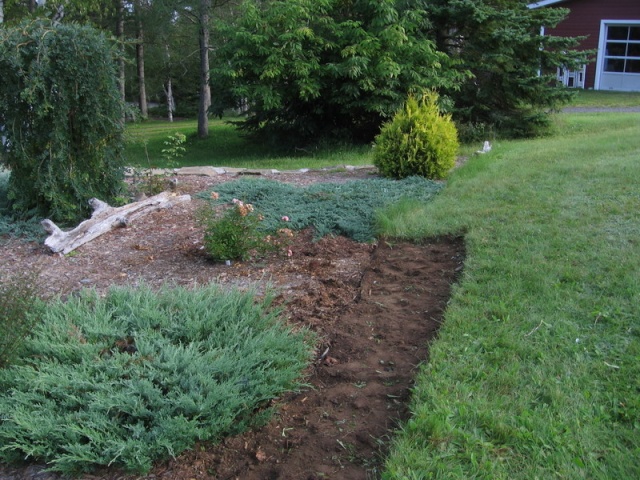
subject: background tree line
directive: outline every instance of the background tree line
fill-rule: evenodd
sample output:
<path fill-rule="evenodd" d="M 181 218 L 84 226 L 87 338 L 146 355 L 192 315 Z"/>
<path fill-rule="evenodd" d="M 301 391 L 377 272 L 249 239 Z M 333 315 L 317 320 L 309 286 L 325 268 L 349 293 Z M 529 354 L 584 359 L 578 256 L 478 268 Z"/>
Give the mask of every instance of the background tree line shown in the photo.
<path fill-rule="evenodd" d="M 5 27 L 16 25 L 28 18 L 49 18 L 58 23 L 72 23 L 87 24 L 107 33 L 119 42 L 123 54 L 119 62 L 119 77 L 122 99 L 136 105 L 135 110 L 128 113 L 144 118 L 148 116 L 149 101 L 165 105 L 165 115 L 171 117 L 174 112 L 191 116 L 200 109 L 203 124 L 198 132 L 205 137 L 208 130 L 206 122 L 210 99 L 209 61 L 212 49 L 209 39 L 211 30 L 211 17 L 214 11 L 220 15 L 226 15 L 225 6 L 233 4 L 232 0 L 135 0 L 131 1 L 117 0 L 106 2 L 87 0 L 3 0 L 0 4 L 0 18 L 4 18 Z"/>
<path fill-rule="evenodd" d="M 0 0 L 0 17 L 8 27 L 27 17 L 48 17 L 60 22 L 89 24 L 114 36 L 120 41 L 124 52 L 119 68 L 122 98 L 136 104 L 136 115 L 147 118 L 149 101 L 162 105 L 159 110 L 166 115 L 199 116 L 199 137 L 208 135 L 207 115 L 220 114 L 227 108 L 248 106 L 251 114 L 243 123 L 243 128 L 281 141 L 292 134 L 299 139 L 337 136 L 369 141 L 383 122 L 399 109 L 409 92 L 436 88 L 459 125 L 474 129 L 496 128 L 510 135 L 532 135 L 545 125 L 545 112 L 567 100 L 570 92 L 557 88 L 553 79 L 538 72 L 554 72 L 557 65 L 569 65 L 585 59 L 573 50 L 574 39 L 540 36 L 540 27 L 556 25 L 567 12 L 561 9 L 527 9 L 525 0 L 114 0 L 107 2 L 94 0 Z"/>
<path fill-rule="evenodd" d="M 159 114 L 198 117 L 198 137 L 207 137 L 209 115 L 221 115 L 233 108 L 247 114 L 237 124 L 251 136 L 286 149 L 320 141 L 371 142 L 384 122 L 392 118 L 409 96 L 437 91 L 441 110 L 451 113 L 465 139 L 490 135 L 529 136 L 540 133 L 548 124 L 548 112 L 569 99 L 570 91 L 556 86 L 555 67 L 583 63 L 585 54 L 574 51 L 576 39 L 541 36 L 541 26 L 554 27 L 567 12 L 560 9 L 528 9 L 524 0 L 111 0 L 0 0 L 0 122 L 5 140 L 0 152 L 12 172 L 9 194 L 15 207 L 71 222 L 87 213 L 86 200 L 99 194 L 105 201 L 116 197 L 123 170 L 122 127 L 127 117 L 148 117 L 150 99 L 158 105 Z M 108 178 L 95 174 L 107 168 L 113 174 Z"/>

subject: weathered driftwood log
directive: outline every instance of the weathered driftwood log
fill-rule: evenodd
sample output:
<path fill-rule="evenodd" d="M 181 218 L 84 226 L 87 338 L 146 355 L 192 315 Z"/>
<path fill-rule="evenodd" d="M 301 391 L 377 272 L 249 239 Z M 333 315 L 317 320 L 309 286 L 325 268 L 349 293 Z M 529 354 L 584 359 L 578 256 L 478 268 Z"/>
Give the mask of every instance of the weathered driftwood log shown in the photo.
<path fill-rule="evenodd" d="M 69 231 L 63 231 L 49 219 L 43 220 L 41 224 L 50 236 L 45 240 L 45 245 L 53 252 L 66 254 L 99 236 L 117 227 L 126 227 L 131 221 L 152 211 L 167 208 L 179 203 L 190 201 L 191 197 L 187 195 L 178 196 L 169 192 L 163 192 L 152 197 L 120 207 L 112 207 L 100 200 L 93 198 L 88 202 L 93 209 L 92 217 L 82 222 L 75 228 Z"/>

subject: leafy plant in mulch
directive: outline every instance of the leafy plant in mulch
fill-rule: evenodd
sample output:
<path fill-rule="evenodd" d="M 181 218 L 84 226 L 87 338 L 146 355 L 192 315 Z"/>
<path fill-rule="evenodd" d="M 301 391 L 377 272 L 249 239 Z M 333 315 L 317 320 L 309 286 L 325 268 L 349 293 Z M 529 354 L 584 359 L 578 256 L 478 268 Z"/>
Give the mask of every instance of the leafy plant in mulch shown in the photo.
<path fill-rule="evenodd" d="M 200 213 L 200 221 L 204 226 L 204 246 L 211 257 L 216 261 L 235 260 L 246 260 L 252 256 L 256 256 L 266 252 L 267 243 L 263 241 L 263 234 L 259 233 L 258 226 L 262 216 L 255 211 L 252 205 L 235 199 L 234 205 L 220 213 L 213 209 L 203 209 Z"/>
<path fill-rule="evenodd" d="M 112 288 L 103 298 L 93 291 L 84 291 L 79 296 L 51 303 L 43 314 L 42 322 L 26 342 L 25 352 L 16 364 L 0 371 L 0 461 L 11 462 L 29 459 L 47 463 L 51 470 L 73 475 L 100 466 L 116 465 L 138 473 L 148 471 L 154 460 L 177 455 L 199 440 L 216 440 L 265 421 L 270 401 L 284 392 L 298 387 L 301 373 L 310 356 L 310 334 L 306 331 L 291 331 L 278 320 L 279 312 L 271 308 L 272 295 L 268 294 L 256 302 L 255 292 L 225 291 L 213 285 L 192 289 L 166 287 L 155 293 L 148 288 Z"/>
<path fill-rule="evenodd" d="M 283 227 L 268 234 L 259 227 L 265 216 L 254 209 L 253 205 L 234 198 L 231 206 L 221 205 L 215 208 L 204 208 L 199 211 L 199 223 L 204 226 L 204 247 L 213 260 L 217 261 L 236 260 L 245 260 L 259 258 L 270 252 L 279 250 L 288 251 L 289 241 L 294 233 L 289 229 Z M 212 193 L 214 199 L 218 193 Z M 283 223 L 286 217 L 282 219 Z"/>
<path fill-rule="evenodd" d="M 257 207 L 264 218 L 258 226 L 263 232 L 272 232 L 282 227 L 283 216 L 287 218 L 287 227 L 294 230 L 300 230 L 310 227 L 314 227 L 316 240 L 330 234 L 346 236 L 360 242 L 368 242 L 375 239 L 375 211 L 407 197 L 428 202 L 441 188 L 444 184 L 419 177 L 409 177 L 402 180 L 380 179 L 373 179 L 343 183 L 323 183 L 302 187 L 298 187 L 272 180 L 248 178 L 216 185 L 214 193 L 210 190 L 199 194 L 201 198 L 209 200 L 213 206 L 231 202 L 236 197 Z"/>

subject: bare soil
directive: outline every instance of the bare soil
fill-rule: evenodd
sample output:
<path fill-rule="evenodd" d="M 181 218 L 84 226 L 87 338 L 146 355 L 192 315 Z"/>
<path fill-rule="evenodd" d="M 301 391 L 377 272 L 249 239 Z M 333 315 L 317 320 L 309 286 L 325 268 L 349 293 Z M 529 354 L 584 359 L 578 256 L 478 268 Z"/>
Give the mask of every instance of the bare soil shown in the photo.
<path fill-rule="evenodd" d="M 199 202 L 196 198 L 188 204 L 149 214 L 125 229 L 116 230 L 98 238 L 66 256 L 52 255 L 42 245 L 11 240 L 0 243 L 3 278 L 22 272 L 38 271 L 47 294 L 65 296 L 87 286 L 102 291 L 113 284 L 148 284 L 156 287 L 168 282 L 187 286 L 212 282 L 243 288 L 270 283 L 280 292 L 277 300 L 284 308 L 284 315 L 290 324 L 310 326 L 319 336 L 315 360 L 306 373 L 308 387 L 272 401 L 276 414 L 266 426 L 223 441 L 217 445 L 203 443 L 177 457 L 157 464 L 149 475 L 139 477 L 109 468 L 81 478 L 114 480 L 151 479 L 377 479 L 393 432 L 408 415 L 407 403 L 418 365 L 427 359 L 429 342 L 435 337 L 450 294 L 450 287 L 462 268 L 464 249 L 461 238 L 438 238 L 420 245 L 382 240 L 376 244 L 360 244 L 342 237 L 327 237 L 313 243 L 311 230 L 297 233 L 291 246 L 292 256 L 277 254 L 256 262 L 238 262 L 230 266 L 211 262 L 202 249 L 202 233 L 193 218 Z M 301 185 L 317 182 L 367 181 L 373 172 L 360 170 L 353 172 L 309 172 L 305 174 L 277 174 L 272 178 Z M 59 479 L 58 475 L 45 472 L 42 465 L 0 466 L 0 479 Z M 234 180 L 228 174 L 215 177 L 184 177 L 179 180 L 180 193 L 196 193 L 215 183 Z"/>

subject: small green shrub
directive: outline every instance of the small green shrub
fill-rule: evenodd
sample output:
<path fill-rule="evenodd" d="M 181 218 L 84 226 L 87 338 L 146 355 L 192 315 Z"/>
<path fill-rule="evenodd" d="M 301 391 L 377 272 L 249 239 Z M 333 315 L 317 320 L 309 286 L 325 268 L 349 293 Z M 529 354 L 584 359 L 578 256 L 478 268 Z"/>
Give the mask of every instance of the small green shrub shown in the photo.
<path fill-rule="evenodd" d="M 8 279 L 4 279 L 0 285 L 0 368 L 5 368 L 13 362 L 19 351 L 26 337 L 37 323 L 39 306 L 38 298 L 40 290 L 35 273 L 18 275 Z"/>
<path fill-rule="evenodd" d="M 384 125 L 376 140 L 374 152 L 374 163 L 378 168 L 382 175 L 395 178 L 402 178 L 417 175 L 432 179 L 443 179 L 454 165 L 456 155 L 459 145 L 456 128 L 450 116 L 441 114 L 438 105 L 438 95 L 433 92 L 426 92 L 420 101 L 413 96 L 408 99 L 403 109 L 396 114 L 392 121 Z"/>
<path fill-rule="evenodd" d="M 223 205 L 217 208 L 204 208 L 200 213 L 200 220 L 205 229 L 204 236 L 204 247 L 214 261 L 239 260 L 247 260 L 251 258 L 259 257 L 277 248 L 277 244 L 272 239 L 276 237 L 268 234 L 258 228 L 263 219 L 262 215 L 255 211 L 252 204 L 233 199 L 233 206 L 229 208 Z M 224 209 L 222 214 L 218 213 Z"/>
<path fill-rule="evenodd" d="M 129 187 L 129 195 L 130 199 L 135 199 L 145 195 L 148 196 L 153 196 L 163 192 L 170 188 L 170 173 L 155 174 L 152 169 L 134 168 L 131 183 Z"/>
<path fill-rule="evenodd" d="M 215 441 L 265 422 L 271 412 L 269 406 L 272 399 L 300 386 L 299 380 L 311 354 L 312 337 L 307 330 L 292 331 L 279 320 L 279 310 L 272 308 L 273 291 L 258 299 L 255 291 L 225 290 L 215 285 L 192 289 L 164 287 L 157 293 L 148 288 L 111 288 L 104 297 L 90 289 L 68 299 L 51 302 L 43 313 L 43 319 L 27 339 L 19 363 L 0 371 L 0 462 L 20 462 L 26 458 L 46 463 L 51 470 L 73 475 L 100 466 L 112 465 L 136 472 L 148 472 L 154 460 L 176 456 L 199 441 Z"/>
<path fill-rule="evenodd" d="M 186 136 L 179 132 L 168 136 L 167 140 L 164 141 L 165 148 L 161 150 L 162 155 L 168 168 L 175 168 L 179 165 L 178 161 L 183 157 L 186 152 L 184 145 L 186 141 Z"/>
<path fill-rule="evenodd" d="M 169 169 L 173 169 L 179 167 L 179 161 L 184 155 L 186 151 L 184 145 L 186 141 L 186 136 L 179 131 L 172 135 L 168 135 L 167 139 L 163 142 L 165 146 L 161 151 L 163 159 L 164 173 L 160 174 L 154 172 L 147 148 L 147 141 L 143 142 L 146 157 L 147 167 L 140 166 L 133 168 L 133 176 L 131 184 L 130 193 L 132 198 L 138 197 L 142 194 L 149 196 L 156 195 L 168 189 L 171 185 L 170 177 L 174 174 Z"/>

